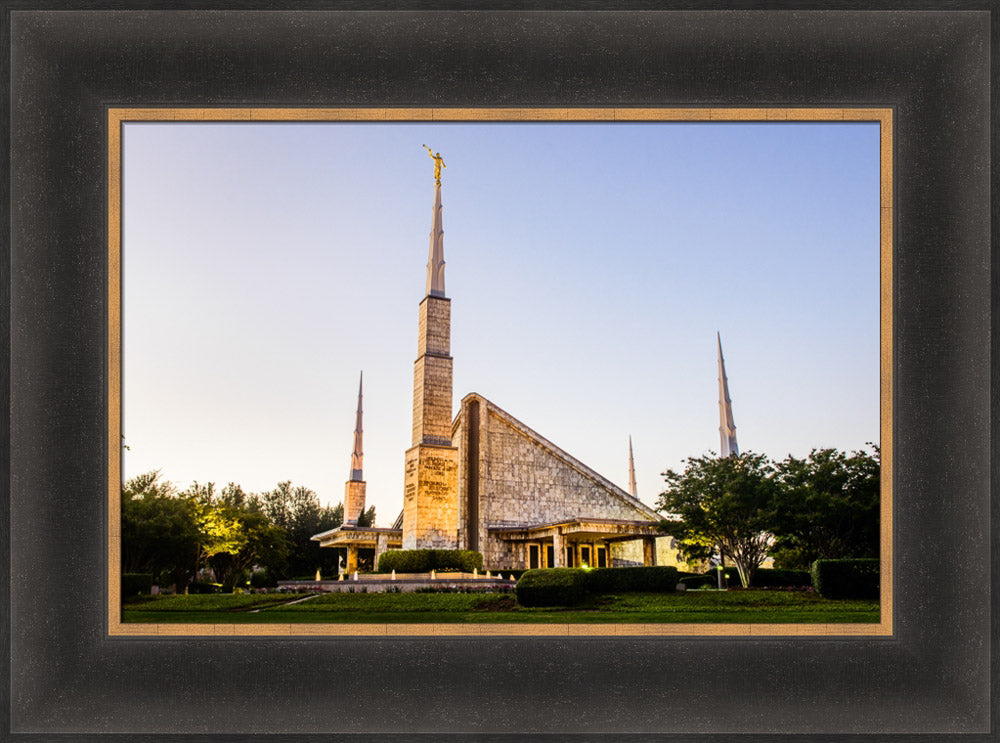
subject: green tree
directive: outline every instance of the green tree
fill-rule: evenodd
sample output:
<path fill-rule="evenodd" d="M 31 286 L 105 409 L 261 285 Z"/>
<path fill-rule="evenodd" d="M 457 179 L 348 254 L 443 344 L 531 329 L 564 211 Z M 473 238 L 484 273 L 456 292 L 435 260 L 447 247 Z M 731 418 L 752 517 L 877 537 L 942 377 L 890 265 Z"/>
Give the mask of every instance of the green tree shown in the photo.
<path fill-rule="evenodd" d="M 269 522 L 263 512 L 232 506 L 210 506 L 206 518 L 206 532 L 211 536 L 204 547 L 208 563 L 226 592 L 231 592 L 237 583 L 253 566 L 258 565 L 274 570 L 274 566 L 282 565 L 288 553 L 288 543 L 283 529 Z"/>
<path fill-rule="evenodd" d="M 705 554 L 712 547 L 717 548 L 722 556 L 730 558 L 736 566 L 743 586 L 748 587 L 754 572 L 766 557 L 771 539 L 768 533 L 769 517 L 773 514 L 777 488 L 773 467 L 766 456 L 745 452 L 739 455 L 724 457 L 709 456 L 688 458 L 683 473 L 670 470 L 664 473 L 667 488 L 659 495 L 658 509 L 668 516 L 660 523 L 663 531 L 677 539 L 688 558 Z"/>
<path fill-rule="evenodd" d="M 287 536 L 289 544 L 287 571 L 281 577 L 293 577 L 312 576 L 317 569 L 328 574 L 335 570 L 338 556 L 343 554 L 342 550 L 320 548 L 319 543 L 312 540 L 313 535 L 335 528 L 343 523 L 343 505 L 339 503 L 335 506 L 322 506 L 315 492 L 305 486 L 293 486 L 290 481 L 282 481 L 273 490 L 260 494 L 259 499 L 261 510 L 273 523 L 281 527 Z M 374 506 L 366 511 L 363 517 L 371 520 L 366 524 L 359 519 L 359 525 L 368 525 L 374 520 Z"/>
<path fill-rule="evenodd" d="M 238 483 L 229 482 L 223 489 L 219 495 L 217 502 L 221 505 L 231 507 L 244 508 L 260 511 L 259 497 L 254 494 L 247 494 Z"/>
<path fill-rule="evenodd" d="M 847 453 L 832 449 L 814 449 L 804 460 L 790 456 L 776 465 L 780 487 L 770 528 L 776 540 L 772 554 L 778 567 L 807 569 L 815 559 L 862 558 L 877 557 L 879 552 L 880 482 L 880 452 L 877 446 L 870 445 L 872 450 Z"/>
<path fill-rule="evenodd" d="M 370 527 L 375 525 L 375 506 L 373 505 L 358 515 L 357 525 L 360 527 Z"/>
<path fill-rule="evenodd" d="M 171 483 L 160 479 L 160 471 L 151 471 L 126 481 L 122 487 L 122 566 L 124 572 L 151 572 L 156 584 L 173 583 L 180 587 L 187 586 L 197 569 L 202 536 L 199 523 L 201 505 L 193 499 L 178 493 Z"/>

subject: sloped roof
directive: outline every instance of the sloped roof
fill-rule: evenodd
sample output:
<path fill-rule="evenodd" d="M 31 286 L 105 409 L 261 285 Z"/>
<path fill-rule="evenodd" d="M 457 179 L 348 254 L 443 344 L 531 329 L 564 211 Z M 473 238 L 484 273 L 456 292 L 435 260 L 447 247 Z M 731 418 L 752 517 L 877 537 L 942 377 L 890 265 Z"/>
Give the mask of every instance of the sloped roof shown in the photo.
<path fill-rule="evenodd" d="M 463 409 L 467 400 L 474 398 L 480 401 L 489 413 L 495 415 L 520 433 L 533 441 L 551 455 L 618 498 L 650 520 L 661 521 L 663 516 L 568 453 L 481 395 L 473 392 L 466 395 L 462 400 Z M 453 422 L 452 430 L 453 438 L 462 416 L 461 410 Z"/>

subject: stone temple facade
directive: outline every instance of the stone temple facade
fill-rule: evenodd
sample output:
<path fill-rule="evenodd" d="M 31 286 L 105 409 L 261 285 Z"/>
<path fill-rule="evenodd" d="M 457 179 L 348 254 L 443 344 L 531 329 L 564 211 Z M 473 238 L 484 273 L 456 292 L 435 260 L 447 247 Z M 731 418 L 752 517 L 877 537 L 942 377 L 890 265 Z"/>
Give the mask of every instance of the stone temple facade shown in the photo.
<path fill-rule="evenodd" d="M 661 534 L 656 525 L 661 516 L 636 498 L 630 440 L 630 492 L 623 490 L 481 395 L 472 392 L 463 398 L 457 415 L 453 415 L 452 360 L 450 344 L 451 301 L 445 295 L 440 170 L 437 166 L 425 298 L 419 303 L 417 357 L 414 364 L 412 443 L 404 458 L 405 475 L 402 513 L 390 528 L 357 527 L 357 517 L 364 509 L 364 487 L 361 470 L 361 391 L 350 477 L 345 494 L 345 525 L 312 537 L 324 547 L 347 547 L 347 572 L 357 569 L 359 550 L 374 550 L 374 560 L 387 549 L 454 548 L 481 551 L 488 570 L 555 567 L 678 564 L 678 554 L 672 539 Z"/>

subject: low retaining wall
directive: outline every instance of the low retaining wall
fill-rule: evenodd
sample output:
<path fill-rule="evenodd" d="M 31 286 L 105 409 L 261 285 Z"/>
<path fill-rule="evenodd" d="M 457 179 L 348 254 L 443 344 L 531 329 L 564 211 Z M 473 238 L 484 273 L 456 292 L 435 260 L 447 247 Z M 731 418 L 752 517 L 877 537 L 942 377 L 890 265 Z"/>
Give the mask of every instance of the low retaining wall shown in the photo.
<path fill-rule="evenodd" d="M 309 581 L 279 581 L 277 587 L 301 591 L 344 592 L 384 592 L 388 591 L 413 592 L 422 588 L 455 589 L 478 589 L 483 590 L 509 588 L 517 582 L 506 577 L 473 577 L 471 573 L 440 573 L 433 579 L 427 574 L 397 574 L 395 580 L 383 574 L 361 574 L 355 579 L 333 580 Z"/>

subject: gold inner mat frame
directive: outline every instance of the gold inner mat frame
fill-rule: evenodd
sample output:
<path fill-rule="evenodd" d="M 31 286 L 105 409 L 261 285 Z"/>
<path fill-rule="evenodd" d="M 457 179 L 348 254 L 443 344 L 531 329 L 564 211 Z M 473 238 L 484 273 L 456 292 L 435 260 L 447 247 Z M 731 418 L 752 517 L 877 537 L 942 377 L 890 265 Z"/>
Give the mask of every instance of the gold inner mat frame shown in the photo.
<path fill-rule="evenodd" d="M 107 112 L 108 159 L 107 164 L 108 253 L 107 313 L 108 517 L 107 528 L 108 636 L 270 636 L 335 637 L 470 636 L 651 637 L 891 636 L 893 632 L 893 450 L 892 427 L 893 374 L 892 302 L 893 294 L 893 109 L 876 107 L 822 108 L 633 107 L 613 108 L 322 108 L 108 107 Z M 728 122 L 878 122 L 880 131 L 880 437 L 882 470 L 880 511 L 881 571 L 880 622 L 869 624 L 477 624 L 142 624 L 121 622 L 121 374 L 122 126 L 126 122 L 394 122 Z"/>

